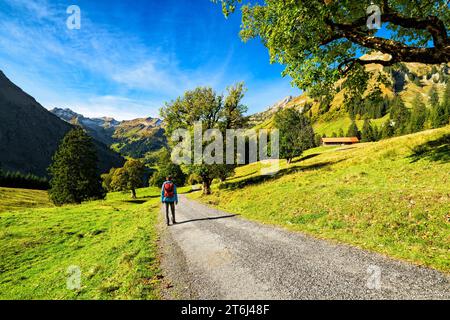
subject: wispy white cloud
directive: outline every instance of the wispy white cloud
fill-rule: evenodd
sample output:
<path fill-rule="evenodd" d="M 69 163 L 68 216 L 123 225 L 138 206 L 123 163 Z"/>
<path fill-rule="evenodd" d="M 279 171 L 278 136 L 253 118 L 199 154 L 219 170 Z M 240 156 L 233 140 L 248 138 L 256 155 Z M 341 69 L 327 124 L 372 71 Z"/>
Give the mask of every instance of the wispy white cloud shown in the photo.
<path fill-rule="evenodd" d="M 72 82 L 79 82 L 82 73 L 87 72 L 93 76 L 110 83 L 112 92 L 107 92 L 104 98 L 121 95 L 122 99 L 109 99 L 108 104 L 98 102 L 98 95 L 94 94 L 81 104 L 68 107 L 79 108 L 84 105 L 86 110 L 95 109 L 105 113 L 125 115 L 120 110 L 126 100 L 129 105 L 133 100 L 133 111 L 138 108 L 140 100 L 124 99 L 131 91 L 139 91 L 141 95 L 156 93 L 160 97 L 165 95 L 168 100 L 197 85 L 209 85 L 214 86 L 222 84 L 224 72 L 229 59 L 212 69 L 210 65 L 193 70 L 183 70 L 179 65 L 174 52 L 163 52 L 158 48 L 150 48 L 138 38 L 96 25 L 84 15 L 81 30 L 68 30 L 65 26 L 66 13 L 49 5 L 47 1 L 41 0 L 34 2 L 23 0 L 5 0 L 12 6 L 20 10 L 20 18 L 2 17 L 0 24 L 0 49 L 12 58 L 27 56 L 27 60 L 22 62 L 31 69 L 36 68 L 61 80 L 67 80 L 70 89 L 83 89 L 83 82 L 73 85 Z M 142 108 L 153 114 L 158 113 L 154 103 L 141 105 Z M 157 108 L 162 107 L 163 99 L 159 98 Z M 35 88 L 35 92 L 44 92 L 49 90 Z M 53 97 L 49 99 L 42 97 L 43 101 L 56 101 Z M 64 97 L 67 105 L 71 97 Z M 93 104 L 93 108 L 88 108 L 87 104 Z M 85 92 L 80 92 L 80 96 L 85 96 Z M 115 107 L 121 112 L 114 112 Z M 134 116 L 130 111 L 128 116 Z M 84 85 L 90 86 L 91 82 Z"/>
<path fill-rule="evenodd" d="M 88 117 L 96 117 L 111 116 L 118 120 L 127 120 L 140 117 L 158 117 L 158 102 L 146 100 L 137 100 L 119 96 L 98 96 L 89 98 L 89 99 L 77 102 L 72 102 L 76 107 L 79 112 Z M 148 112 L 149 110 L 153 111 Z"/>
<path fill-rule="evenodd" d="M 250 86 L 245 101 L 253 113 L 264 108 L 289 94 L 296 94 L 299 90 L 292 89 L 286 80 L 280 78 L 272 81 L 261 81 L 253 77 L 251 70 L 241 71 L 233 68 L 235 56 L 232 48 L 221 55 L 222 59 L 218 61 L 209 60 L 209 50 L 215 50 L 210 37 L 205 45 L 207 49 L 198 48 L 201 53 L 201 62 L 189 68 L 180 63 L 175 47 L 170 45 L 163 48 L 150 44 L 137 36 L 117 29 L 112 25 L 101 25 L 90 20 L 89 12 L 82 11 L 82 28 L 78 30 L 67 30 L 66 23 L 67 16 L 64 4 L 42 0 L 2 0 L 9 6 L 9 12 L 0 12 L 0 67 L 11 71 L 10 77 L 31 94 L 47 108 L 58 107 L 69 107 L 88 116 L 112 116 L 120 120 L 148 116 L 157 116 L 159 108 L 185 91 L 200 86 L 211 86 L 220 92 L 233 82 L 244 81 Z M 168 31 L 163 37 L 170 39 L 171 35 Z"/>

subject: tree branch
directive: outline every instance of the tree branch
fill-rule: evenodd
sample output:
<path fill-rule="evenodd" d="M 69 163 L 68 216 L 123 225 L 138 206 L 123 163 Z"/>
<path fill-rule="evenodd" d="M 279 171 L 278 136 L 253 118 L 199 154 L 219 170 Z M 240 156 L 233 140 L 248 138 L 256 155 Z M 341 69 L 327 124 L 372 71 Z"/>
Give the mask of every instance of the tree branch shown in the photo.
<path fill-rule="evenodd" d="M 445 25 L 442 20 L 435 16 L 429 16 L 424 19 L 405 17 L 394 11 L 389 5 L 387 0 L 383 0 L 382 9 L 381 22 L 388 22 L 401 27 L 409 29 L 424 30 L 428 32 L 432 37 L 435 48 L 442 49 L 447 49 L 450 45 Z M 363 29 L 366 25 L 367 17 L 361 17 L 348 24 L 334 22 L 330 19 L 325 19 L 325 23 L 329 25 L 336 33 L 336 29 L 341 30 L 341 29 L 346 30 L 347 33 L 353 31 L 369 35 L 368 31 L 363 31 Z"/>

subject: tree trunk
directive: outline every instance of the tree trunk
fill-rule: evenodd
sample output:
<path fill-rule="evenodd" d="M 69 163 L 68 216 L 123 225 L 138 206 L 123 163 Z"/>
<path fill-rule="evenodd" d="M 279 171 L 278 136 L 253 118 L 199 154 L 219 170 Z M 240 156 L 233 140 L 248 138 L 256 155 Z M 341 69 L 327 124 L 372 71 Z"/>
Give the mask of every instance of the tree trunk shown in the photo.
<path fill-rule="evenodd" d="M 211 184 L 212 180 L 210 179 L 203 179 L 202 187 L 203 189 L 203 195 L 210 195 L 211 193 Z"/>
<path fill-rule="evenodd" d="M 132 199 L 136 199 L 137 198 L 135 189 L 133 189 L 135 188 L 131 189 L 132 197 Z"/>
<path fill-rule="evenodd" d="M 287 165 L 290 165 L 292 161 L 292 158 L 288 158 L 287 161 Z"/>

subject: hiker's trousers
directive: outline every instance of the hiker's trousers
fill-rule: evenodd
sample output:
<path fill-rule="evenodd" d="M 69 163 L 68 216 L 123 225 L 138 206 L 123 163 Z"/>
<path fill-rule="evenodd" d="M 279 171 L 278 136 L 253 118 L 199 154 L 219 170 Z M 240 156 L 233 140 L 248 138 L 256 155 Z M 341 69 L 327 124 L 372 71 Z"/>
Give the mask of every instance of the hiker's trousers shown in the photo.
<path fill-rule="evenodd" d="M 169 206 L 172 214 L 172 222 L 174 223 L 176 221 L 175 218 L 175 203 L 173 202 L 165 202 L 166 210 L 166 221 L 168 225 L 170 221 L 169 218 Z"/>

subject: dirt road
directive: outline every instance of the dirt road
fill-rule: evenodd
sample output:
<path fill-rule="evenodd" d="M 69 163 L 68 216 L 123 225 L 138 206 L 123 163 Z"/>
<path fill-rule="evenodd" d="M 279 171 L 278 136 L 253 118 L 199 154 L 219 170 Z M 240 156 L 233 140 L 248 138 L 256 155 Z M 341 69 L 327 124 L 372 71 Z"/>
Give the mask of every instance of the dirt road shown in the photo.
<path fill-rule="evenodd" d="M 390 259 L 383 256 L 349 246 L 316 239 L 300 233 L 290 232 L 282 229 L 253 222 L 210 208 L 181 196 L 177 214 L 178 225 L 163 228 L 161 243 L 163 252 L 162 265 L 167 281 L 174 286 L 166 294 L 168 298 L 213 299 L 450 299 L 450 277 L 433 270 Z"/>

